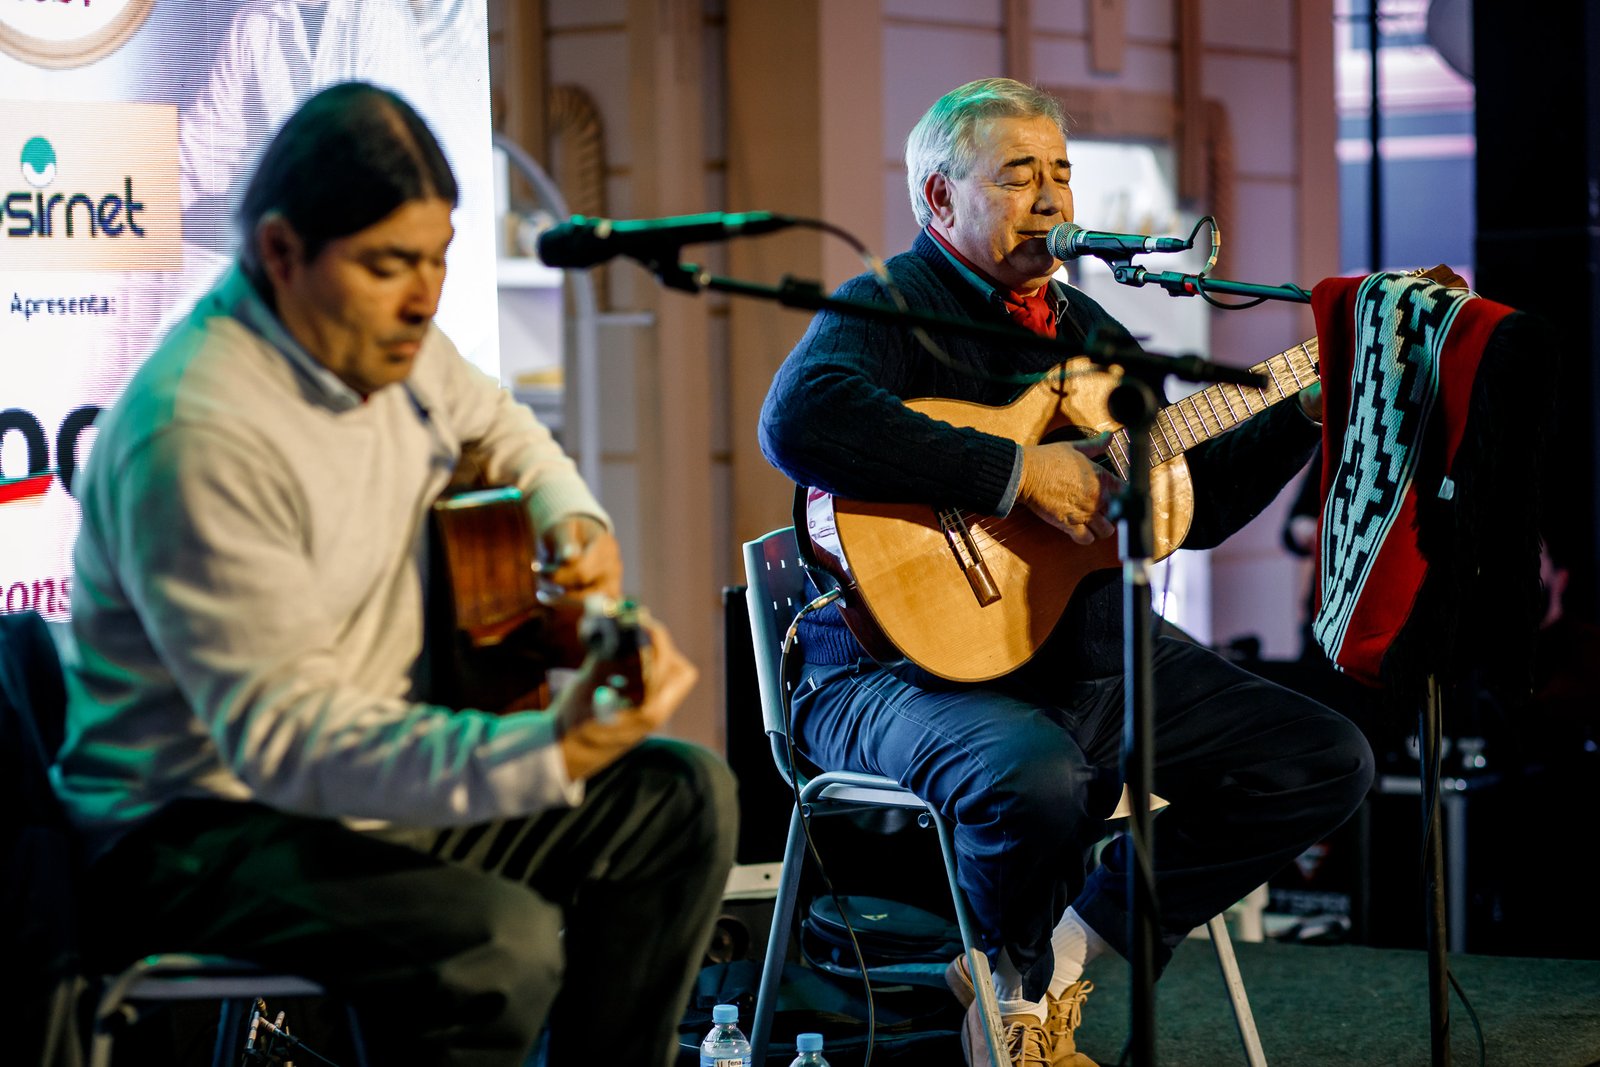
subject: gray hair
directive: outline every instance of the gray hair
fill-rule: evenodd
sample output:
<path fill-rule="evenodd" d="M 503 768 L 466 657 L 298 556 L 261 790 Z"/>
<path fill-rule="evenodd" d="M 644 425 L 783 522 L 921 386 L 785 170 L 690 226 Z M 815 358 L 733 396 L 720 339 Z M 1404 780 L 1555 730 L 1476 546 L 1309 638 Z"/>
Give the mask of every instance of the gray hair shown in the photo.
<path fill-rule="evenodd" d="M 1059 102 L 1046 92 L 1009 78 L 987 78 L 968 83 L 945 94 L 922 116 L 907 137 L 905 157 L 910 200 L 919 226 L 927 226 L 933 214 L 923 192 L 928 177 L 937 173 L 956 180 L 966 177 L 974 163 L 973 129 L 979 120 L 993 117 L 1050 118 L 1066 136 L 1066 120 Z"/>

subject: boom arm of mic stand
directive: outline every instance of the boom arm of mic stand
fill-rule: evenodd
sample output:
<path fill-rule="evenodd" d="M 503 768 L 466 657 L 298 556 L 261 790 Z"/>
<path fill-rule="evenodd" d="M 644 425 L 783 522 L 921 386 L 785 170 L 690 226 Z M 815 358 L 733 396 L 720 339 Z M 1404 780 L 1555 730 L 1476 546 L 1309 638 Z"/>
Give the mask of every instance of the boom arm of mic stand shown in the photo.
<path fill-rule="evenodd" d="M 1056 350 L 1063 359 L 1081 355 L 1102 366 L 1120 366 L 1127 372 L 1145 375 L 1171 375 L 1185 381 L 1226 383 L 1259 388 L 1272 384 L 1265 376 L 1191 356 L 1165 356 L 1115 344 L 1079 346 L 1075 343 L 1042 337 L 1010 324 L 991 324 L 904 309 L 887 304 L 825 296 L 819 283 L 787 276 L 775 287 L 715 276 L 695 264 L 654 262 L 646 264 L 667 287 L 693 293 L 708 289 L 769 300 L 801 310 L 828 310 L 881 321 L 891 321 L 1004 344 Z"/>
<path fill-rule="evenodd" d="M 1130 260 L 1108 261 L 1114 280 L 1121 284 L 1137 287 L 1155 285 L 1165 289 L 1171 296 L 1194 296 L 1212 292 L 1224 294 L 1302 303 L 1310 303 L 1310 292 L 1293 284 L 1271 286 L 1168 271 L 1150 272 L 1143 267 L 1133 265 Z"/>

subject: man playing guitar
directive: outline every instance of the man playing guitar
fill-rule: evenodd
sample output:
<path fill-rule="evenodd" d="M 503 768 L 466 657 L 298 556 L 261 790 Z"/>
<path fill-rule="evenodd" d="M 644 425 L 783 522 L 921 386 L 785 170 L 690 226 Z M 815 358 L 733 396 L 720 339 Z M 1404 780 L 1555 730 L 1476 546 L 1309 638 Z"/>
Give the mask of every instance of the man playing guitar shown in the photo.
<path fill-rule="evenodd" d="M 736 836 L 736 797 L 727 765 L 700 747 L 651 735 L 680 705 L 698 676 L 663 628 L 650 623 L 636 687 L 622 665 L 590 661 L 548 709 L 498 713 L 499 705 L 429 702 L 417 691 L 424 630 L 422 559 L 431 508 L 467 454 L 480 461 L 487 481 L 516 491 L 513 515 L 550 550 L 549 578 L 574 595 L 620 591 L 620 559 L 605 514 L 547 428 L 461 355 L 435 323 L 459 187 L 435 135 L 404 99 L 366 83 L 342 83 L 304 101 L 264 150 L 238 208 L 242 258 L 167 336 L 104 419 L 82 478 L 83 527 L 76 546 L 67 732 L 54 783 L 86 846 L 86 948 L 109 969 L 156 950 L 220 953 L 311 978 L 360 1011 L 373 1063 L 522 1065 L 543 1032 L 550 1064 L 593 1063 L 597 1003 L 611 1062 L 661 1066 L 675 1057 L 677 1026 L 719 906 Z"/>
<path fill-rule="evenodd" d="M 1073 1037 L 1090 984 L 1081 977 L 1088 958 L 1126 946 L 1128 849 L 1115 843 L 1091 875 L 1085 861 L 1121 791 L 1119 760 L 1123 709 L 1121 589 L 1116 569 L 1084 575 L 1057 620 L 1019 667 L 978 679 L 878 647 L 873 658 L 835 605 L 804 619 L 800 635 L 804 663 L 793 706 L 796 742 L 819 766 L 889 775 L 937 806 L 956 823 L 959 880 L 978 917 L 994 974 L 1008 1049 L 1015 1064 L 1088 1064 Z M 1018 375 L 1043 374 L 1058 359 L 1048 352 L 936 334 L 937 355 L 902 327 L 822 312 L 778 372 L 761 413 L 760 438 L 766 457 L 801 487 L 859 511 L 896 504 L 934 516 L 1019 517 L 1057 529 L 1062 552 L 1104 544 L 1114 531 L 1106 511 L 1120 481 L 1070 440 L 1018 439 L 919 410 L 919 397 L 997 407 L 1016 398 Z M 1248 675 L 1198 644 L 1165 635 L 1155 641 L 1154 790 L 1172 803 L 1154 822 L 1155 887 L 1161 919 L 1158 968 L 1188 932 L 1239 899 L 1357 810 L 1374 774 L 1370 749 L 1356 726 L 1319 704 Z M 886 272 L 911 308 L 1080 341 L 1111 318 L 1093 300 L 1056 280 L 1045 237 L 1074 213 L 1063 115 L 1053 98 L 1012 80 L 987 79 L 953 90 L 931 106 L 907 139 L 911 203 L 923 228 L 910 251 L 888 260 Z M 1312 388 L 1187 451 L 1194 505 L 1187 545 L 1214 546 L 1255 516 L 1305 463 L 1318 438 L 1316 389 Z M 960 959 L 945 975 L 957 997 L 972 1004 L 964 1030 L 968 1062 L 989 1064 L 969 974 Z M 846 283 L 839 296 L 881 302 L 889 296 L 870 273 Z M 908 559 L 900 572 L 908 604 L 917 601 L 918 571 Z M 981 598 L 997 604 L 1029 594 L 1002 586 Z"/>

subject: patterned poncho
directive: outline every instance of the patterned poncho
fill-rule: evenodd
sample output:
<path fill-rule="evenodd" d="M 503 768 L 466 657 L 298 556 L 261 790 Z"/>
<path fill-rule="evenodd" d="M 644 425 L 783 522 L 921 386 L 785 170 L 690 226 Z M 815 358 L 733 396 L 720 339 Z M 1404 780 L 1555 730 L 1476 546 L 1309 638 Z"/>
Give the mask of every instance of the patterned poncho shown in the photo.
<path fill-rule="evenodd" d="M 1430 674 L 1448 683 L 1478 667 L 1525 692 L 1537 595 L 1537 463 L 1512 442 L 1533 414 L 1527 401 L 1534 375 L 1516 366 L 1521 350 L 1540 337 L 1520 313 L 1461 288 L 1448 288 L 1424 277 L 1396 274 L 1325 280 L 1314 289 L 1325 412 L 1315 637 L 1332 664 L 1352 677 L 1408 701 L 1418 695 Z"/>

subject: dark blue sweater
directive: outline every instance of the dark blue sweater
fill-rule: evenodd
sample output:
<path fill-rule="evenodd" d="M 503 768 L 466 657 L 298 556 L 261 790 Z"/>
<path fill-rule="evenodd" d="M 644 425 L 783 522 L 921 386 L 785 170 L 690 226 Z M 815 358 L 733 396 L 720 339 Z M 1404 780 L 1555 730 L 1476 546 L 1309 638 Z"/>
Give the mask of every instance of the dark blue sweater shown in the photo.
<path fill-rule="evenodd" d="M 778 370 L 762 408 L 758 437 L 766 458 L 799 485 L 815 487 L 843 498 L 961 508 L 994 515 L 1003 505 L 1018 459 L 1018 443 L 930 418 L 904 407 L 903 399 L 939 397 L 993 405 L 1009 403 L 1022 387 L 947 366 L 935 358 L 902 326 L 823 310 Z M 1284 403 L 1187 452 L 1197 502 L 1185 548 L 1212 548 L 1259 513 L 1306 462 L 1321 433 L 1292 403 Z M 1111 568 L 1082 581 L 1049 645 L 1060 669 L 1080 678 L 1113 675 L 1122 669 L 1121 573 Z M 983 293 L 924 232 L 909 251 L 887 260 L 889 273 L 911 309 L 983 322 L 1010 323 L 1003 306 Z M 999 375 L 1039 373 L 1061 362 L 1059 350 L 1020 348 L 945 334 L 934 338 L 955 363 Z M 832 607 L 803 620 L 800 636 L 804 658 L 813 663 L 848 663 L 866 655 Z M 1076 289 L 1051 283 L 1061 314 L 1058 338 L 1081 343 L 1097 325 L 1115 322 L 1100 305 Z M 848 280 L 836 293 L 839 298 L 886 303 L 889 297 L 871 274 Z"/>

